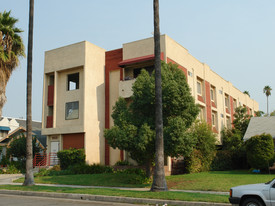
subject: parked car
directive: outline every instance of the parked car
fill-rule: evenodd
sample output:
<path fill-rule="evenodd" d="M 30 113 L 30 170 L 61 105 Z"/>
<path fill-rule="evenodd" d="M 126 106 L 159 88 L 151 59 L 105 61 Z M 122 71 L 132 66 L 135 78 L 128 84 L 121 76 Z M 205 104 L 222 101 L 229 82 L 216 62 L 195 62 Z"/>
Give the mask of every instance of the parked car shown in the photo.
<path fill-rule="evenodd" d="M 243 186 L 232 187 L 230 190 L 230 195 L 229 200 L 231 204 L 237 204 L 241 206 L 275 206 L 275 177 L 274 179 L 266 183 L 257 184 L 241 185 Z"/>

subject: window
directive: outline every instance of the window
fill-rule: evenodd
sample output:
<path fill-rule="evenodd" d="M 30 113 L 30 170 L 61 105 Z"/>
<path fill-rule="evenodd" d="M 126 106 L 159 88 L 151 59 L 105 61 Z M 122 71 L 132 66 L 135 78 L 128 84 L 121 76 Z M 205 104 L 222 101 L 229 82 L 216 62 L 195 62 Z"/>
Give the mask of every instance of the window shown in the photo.
<path fill-rule="evenodd" d="M 225 95 L 225 104 L 226 108 L 229 108 L 229 96 L 227 95 Z"/>
<path fill-rule="evenodd" d="M 216 91 L 214 86 L 211 86 L 210 91 L 210 95 L 211 101 L 215 102 L 216 98 Z"/>
<path fill-rule="evenodd" d="M 235 99 L 233 99 L 233 106 L 234 112 L 237 107 L 237 100 Z"/>
<path fill-rule="evenodd" d="M 79 102 L 77 101 L 73 102 L 70 102 L 66 103 L 65 112 L 65 118 L 66 120 L 77 119 L 79 118 Z"/>
<path fill-rule="evenodd" d="M 79 73 L 73 73 L 75 74 L 70 74 L 68 75 L 67 88 L 68 91 L 79 89 Z"/>
<path fill-rule="evenodd" d="M 192 72 L 188 71 L 188 76 L 192 77 L 193 76 Z"/>
<path fill-rule="evenodd" d="M 232 128 L 231 127 L 231 122 L 230 117 L 227 117 L 226 120 L 226 124 L 228 129 Z"/>
<path fill-rule="evenodd" d="M 200 95 L 202 95 L 202 83 L 199 81 L 197 81 L 197 93 Z"/>
<path fill-rule="evenodd" d="M 200 120 L 205 120 L 205 116 L 204 118 L 205 115 L 205 111 L 204 113 L 205 110 L 204 107 L 200 107 L 200 111 L 198 117 Z"/>
<path fill-rule="evenodd" d="M 216 118 L 215 113 L 212 113 L 212 126 L 214 127 L 216 124 Z"/>

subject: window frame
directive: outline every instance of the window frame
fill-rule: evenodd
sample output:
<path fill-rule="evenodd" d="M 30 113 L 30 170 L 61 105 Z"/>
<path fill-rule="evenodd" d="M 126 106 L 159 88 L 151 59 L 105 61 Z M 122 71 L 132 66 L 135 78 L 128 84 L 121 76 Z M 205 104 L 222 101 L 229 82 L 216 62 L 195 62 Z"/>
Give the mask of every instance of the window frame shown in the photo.
<path fill-rule="evenodd" d="M 80 89 L 79 88 L 80 78 L 79 72 L 75 72 L 77 73 L 71 73 L 67 75 L 67 91 L 71 91 Z M 74 83 L 75 85 L 74 87 L 70 85 L 72 84 L 70 83 Z M 76 76 L 77 74 L 77 77 L 72 77 L 75 76 Z M 75 83 L 73 80 L 75 80 L 76 79 Z"/>
<path fill-rule="evenodd" d="M 202 96 L 202 90 L 203 90 L 202 86 L 202 82 L 199 80 L 197 80 L 197 94 L 201 96 Z M 200 90 L 200 91 L 199 92 L 199 90 Z"/>
<path fill-rule="evenodd" d="M 79 119 L 79 101 L 73 101 L 71 102 L 66 102 L 65 105 L 65 120 L 72 120 Z M 75 116 L 69 118 L 68 116 L 70 115 L 68 110 L 69 104 L 74 104 L 72 103 L 77 103 L 77 112 L 77 116 L 73 117 Z M 72 110 L 76 110 L 75 108 L 72 108 Z"/>

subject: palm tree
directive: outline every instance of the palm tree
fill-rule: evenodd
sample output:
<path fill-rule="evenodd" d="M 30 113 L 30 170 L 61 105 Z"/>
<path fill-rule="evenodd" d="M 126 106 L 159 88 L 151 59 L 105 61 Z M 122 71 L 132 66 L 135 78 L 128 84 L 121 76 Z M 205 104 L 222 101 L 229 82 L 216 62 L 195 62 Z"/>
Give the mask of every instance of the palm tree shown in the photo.
<path fill-rule="evenodd" d="M 23 184 L 25 186 L 29 186 L 34 185 L 33 167 L 32 162 L 33 158 L 32 137 L 32 112 L 31 108 L 32 92 L 32 60 L 33 40 L 33 26 L 34 6 L 34 0 L 30 0 L 29 15 L 29 26 L 28 45 L 27 66 L 27 129 L 26 150 L 26 169 L 25 180 Z"/>
<path fill-rule="evenodd" d="M 247 91 L 242 92 L 245 94 L 249 96 L 250 97 L 249 91 L 245 90 Z"/>
<path fill-rule="evenodd" d="M 267 115 L 269 115 L 268 106 L 268 98 L 271 94 L 271 92 L 272 88 L 269 86 L 265 86 L 263 90 L 263 94 L 264 92 L 267 98 Z"/>
<path fill-rule="evenodd" d="M 2 13 L 0 13 L 0 118 L 2 115 L 2 109 L 6 101 L 6 97 L 5 92 L 7 83 L 12 73 L 19 63 L 19 57 L 25 56 L 24 49 L 23 41 L 19 34 L 23 31 L 15 26 L 18 21 L 19 20 L 10 16 L 11 11 L 7 12 L 5 11 Z"/>
<path fill-rule="evenodd" d="M 160 53 L 161 55 L 160 46 L 160 40 L 159 17 L 159 0 L 154 0 L 154 44 L 155 60 L 154 65 L 155 63 L 155 95 L 156 101 L 155 106 L 156 104 L 155 118 L 156 132 L 155 149 L 156 147 L 155 167 L 152 188 L 151 186 L 151 191 L 164 191 L 168 190 L 167 187 L 165 176 L 164 167 L 164 154 L 163 131 L 163 126 L 162 103 L 162 98 L 161 75 L 161 64 Z"/>

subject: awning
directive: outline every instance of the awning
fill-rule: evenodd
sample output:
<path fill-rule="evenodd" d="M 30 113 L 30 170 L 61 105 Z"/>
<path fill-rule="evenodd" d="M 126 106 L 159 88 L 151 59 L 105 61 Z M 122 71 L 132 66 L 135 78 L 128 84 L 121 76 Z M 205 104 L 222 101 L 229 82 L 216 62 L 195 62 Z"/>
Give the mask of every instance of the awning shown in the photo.
<path fill-rule="evenodd" d="M 148 61 L 154 60 L 155 56 L 153 53 L 152 55 L 148 55 L 140 57 L 138 57 L 130 59 L 124 60 L 120 62 L 119 61 L 119 66 L 122 67 L 123 67 L 137 63 L 140 63 Z M 164 60 L 164 56 L 162 51 L 161 54 L 161 60 Z"/>
<path fill-rule="evenodd" d="M 11 130 L 10 127 L 4 126 L 0 126 L 0 130 L 3 131 L 10 131 Z"/>

